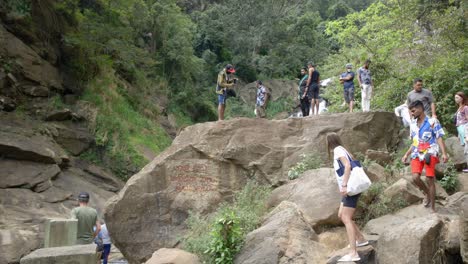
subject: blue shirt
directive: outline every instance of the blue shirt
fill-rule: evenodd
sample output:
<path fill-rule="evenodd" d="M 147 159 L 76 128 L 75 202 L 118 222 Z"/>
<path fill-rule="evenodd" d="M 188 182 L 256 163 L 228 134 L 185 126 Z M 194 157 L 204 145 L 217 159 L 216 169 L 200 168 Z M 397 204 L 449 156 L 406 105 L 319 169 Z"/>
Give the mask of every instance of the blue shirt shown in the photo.
<path fill-rule="evenodd" d="M 437 139 L 445 135 L 445 134 L 438 120 L 436 119 L 426 117 L 420 128 L 418 126 L 417 119 L 413 120 L 410 126 L 410 133 L 412 140 L 412 146 L 411 159 L 419 158 L 421 161 L 424 160 L 424 155 L 427 153 L 437 156 L 439 151 L 439 147 L 437 143 Z"/>
<path fill-rule="evenodd" d="M 263 106 L 265 104 L 266 96 L 266 92 L 267 94 L 266 88 L 262 85 L 260 86 L 259 86 L 257 90 L 257 94 L 256 105 L 259 106 Z"/>
<path fill-rule="evenodd" d="M 353 89 L 354 87 L 354 82 L 353 82 L 355 74 L 355 73 L 351 71 L 349 72 L 345 72 L 341 74 L 342 79 L 343 78 L 347 78 L 346 77 L 348 74 L 352 76 L 352 78 L 350 80 L 344 81 L 343 85 L 345 90 L 349 89 Z"/>

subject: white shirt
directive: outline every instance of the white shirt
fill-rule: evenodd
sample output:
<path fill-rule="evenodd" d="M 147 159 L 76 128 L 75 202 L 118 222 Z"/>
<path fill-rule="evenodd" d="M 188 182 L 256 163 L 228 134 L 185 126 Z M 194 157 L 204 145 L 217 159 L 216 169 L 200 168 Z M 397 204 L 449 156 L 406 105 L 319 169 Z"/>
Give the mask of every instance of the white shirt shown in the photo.
<path fill-rule="evenodd" d="M 337 181 L 338 185 L 338 187 L 341 191 L 342 182 L 344 173 L 343 175 L 338 175 L 337 171 L 340 167 L 338 161 L 341 158 L 339 157 L 344 157 L 347 159 L 348 159 L 348 155 L 346 150 L 341 146 L 337 146 L 339 147 L 335 147 L 333 151 L 334 155 L 334 159 L 333 164 Z"/>
<path fill-rule="evenodd" d="M 107 229 L 106 224 L 102 224 L 104 225 L 101 225 L 101 229 L 99 233 L 99 235 L 101 238 L 103 242 L 103 244 L 111 244 L 111 240 Z"/>

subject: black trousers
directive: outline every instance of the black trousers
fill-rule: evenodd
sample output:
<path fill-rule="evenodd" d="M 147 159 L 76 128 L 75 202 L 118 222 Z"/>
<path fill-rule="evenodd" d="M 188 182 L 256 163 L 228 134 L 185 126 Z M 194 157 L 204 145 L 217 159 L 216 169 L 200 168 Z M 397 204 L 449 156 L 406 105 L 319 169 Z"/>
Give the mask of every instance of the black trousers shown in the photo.
<path fill-rule="evenodd" d="M 311 100 L 306 96 L 300 100 L 301 105 L 301 109 L 303 116 L 308 116 L 309 114 L 311 104 Z"/>

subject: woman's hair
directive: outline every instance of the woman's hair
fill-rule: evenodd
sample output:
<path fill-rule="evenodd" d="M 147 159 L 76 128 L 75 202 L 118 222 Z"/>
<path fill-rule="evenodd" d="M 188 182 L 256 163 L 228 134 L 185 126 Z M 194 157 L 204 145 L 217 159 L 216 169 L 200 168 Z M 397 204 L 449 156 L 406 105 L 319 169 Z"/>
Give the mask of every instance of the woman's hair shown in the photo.
<path fill-rule="evenodd" d="M 344 146 L 340 137 L 336 133 L 332 132 L 333 133 L 328 133 L 326 137 L 326 141 L 329 159 L 332 162 L 331 153 L 336 147 L 340 146 L 344 147 Z M 348 151 L 349 155 L 352 157 L 354 156 Z"/>
<path fill-rule="evenodd" d="M 465 92 L 460 91 L 455 94 L 456 95 L 457 95 L 461 97 L 463 101 L 464 106 L 465 105 L 468 105 L 468 100 L 466 99 L 468 99 L 464 93 Z"/>

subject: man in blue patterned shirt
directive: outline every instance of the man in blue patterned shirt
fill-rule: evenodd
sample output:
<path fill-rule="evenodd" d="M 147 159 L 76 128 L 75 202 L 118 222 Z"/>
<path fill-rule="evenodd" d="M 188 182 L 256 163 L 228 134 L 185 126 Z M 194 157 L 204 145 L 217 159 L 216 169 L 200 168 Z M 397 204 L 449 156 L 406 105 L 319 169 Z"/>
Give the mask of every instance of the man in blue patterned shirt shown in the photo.
<path fill-rule="evenodd" d="M 426 196 L 426 200 L 423 204 L 427 207 L 430 205 L 433 212 L 435 212 L 435 167 L 439 160 L 438 155 L 440 150 L 442 153 L 442 161 L 445 163 L 448 159 L 446 154 L 444 142 L 442 138 L 445 134 L 440 124 L 437 119 L 427 117 L 424 111 L 424 106 L 422 102 L 418 100 L 411 103 L 408 107 L 414 118 L 410 126 L 412 142 L 411 146 L 402 158 L 402 162 L 405 163 L 409 155 L 411 156 L 411 169 L 413 181 L 424 193 Z M 428 186 L 423 183 L 420 178 L 424 167 L 425 167 L 426 175 Z"/>
<path fill-rule="evenodd" d="M 255 112 L 257 118 L 266 118 L 266 107 L 269 95 L 269 92 L 267 88 L 263 85 L 262 81 L 258 80 L 256 82 L 257 91 L 256 106 Z"/>

